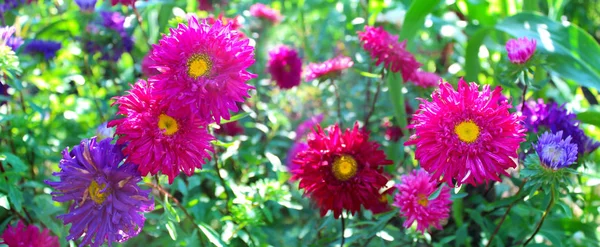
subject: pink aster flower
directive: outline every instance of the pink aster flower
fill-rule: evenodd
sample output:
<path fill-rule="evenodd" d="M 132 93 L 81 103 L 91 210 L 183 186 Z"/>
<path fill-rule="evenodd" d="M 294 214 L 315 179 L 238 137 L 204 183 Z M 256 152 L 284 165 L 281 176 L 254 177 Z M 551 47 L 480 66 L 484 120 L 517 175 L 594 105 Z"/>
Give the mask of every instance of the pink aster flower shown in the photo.
<path fill-rule="evenodd" d="M 268 70 L 271 75 L 272 79 L 276 82 L 279 87 L 283 89 L 290 89 L 300 84 L 301 83 L 302 67 L 302 61 L 295 49 L 282 45 L 277 47 L 269 52 Z"/>
<path fill-rule="evenodd" d="M 276 24 L 280 22 L 282 18 L 282 16 L 278 10 L 275 10 L 261 3 L 257 3 L 251 6 L 250 7 L 250 14 L 253 16 L 258 18 L 267 20 L 274 24 Z"/>
<path fill-rule="evenodd" d="M 536 49 L 536 45 L 537 43 L 535 39 L 529 39 L 525 37 L 515 39 L 510 39 L 506 44 L 506 48 L 510 62 L 516 64 L 523 64 L 527 62 L 533 55 Z"/>
<path fill-rule="evenodd" d="M 412 76 L 409 80 L 415 84 L 417 86 L 424 88 L 428 88 L 437 87 L 440 83 L 442 79 L 440 76 L 435 73 L 418 70 Z"/>
<path fill-rule="evenodd" d="M 401 71 L 402 75 L 404 81 L 408 81 L 412 75 L 421 65 L 410 52 L 406 51 L 406 41 L 398 42 L 398 36 L 392 35 L 387 32 L 381 27 L 377 27 L 365 26 L 365 32 L 358 31 L 358 35 L 359 39 L 365 51 L 367 51 L 372 57 L 376 59 L 376 65 L 384 64 L 386 68 L 393 72 Z"/>
<path fill-rule="evenodd" d="M 361 206 L 369 210 L 377 209 L 382 205 L 380 190 L 384 188 L 389 179 L 383 171 L 383 166 L 394 163 L 387 159 L 385 153 L 379 149 L 379 143 L 369 141 L 369 134 L 358 127 L 358 123 L 355 123 L 354 127 L 342 132 L 337 124 L 329 127 L 324 130 L 319 126 L 313 133 L 309 134 L 307 142 L 308 148 L 296 155 L 294 162 L 299 167 L 293 171 L 292 180 L 299 180 L 299 187 L 304 190 L 304 194 L 312 199 L 319 206 L 321 217 L 329 211 L 333 211 L 334 217 L 338 219 L 344 209 L 353 214 L 360 210 Z"/>
<path fill-rule="evenodd" d="M 353 66 L 353 62 L 351 58 L 344 56 L 338 56 L 338 57 L 328 60 L 322 63 L 310 63 L 307 68 L 306 75 L 306 80 L 309 81 L 316 79 L 326 78 L 338 76 L 342 71 Z"/>
<path fill-rule="evenodd" d="M 144 76 L 149 77 L 159 74 L 161 73 L 156 69 L 154 67 L 156 63 L 155 61 L 150 58 L 150 55 L 153 53 L 150 50 L 146 56 L 145 55 L 141 63 L 141 69 Z"/>
<path fill-rule="evenodd" d="M 421 103 L 417 112 L 413 117 L 413 123 L 407 127 L 415 129 L 415 133 L 405 145 L 416 145 L 415 156 L 423 168 L 430 173 L 435 180 L 442 178 L 451 186 L 455 186 L 453 180 L 459 185 L 467 183 L 472 184 L 478 184 L 492 180 L 500 181 L 499 174 L 508 175 L 506 169 L 516 167 L 517 151 L 521 142 L 525 140 L 525 130 L 521 123 L 524 117 L 508 112 L 511 107 L 506 101 L 500 101 L 502 88 L 498 87 L 492 91 L 488 85 L 483 86 L 483 90 L 479 92 L 479 86 L 473 82 L 468 84 L 461 78 L 458 83 L 458 90 L 454 90 L 451 84 L 444 82 L 431 95 L 432 101 L 420 99 Z"/>
<path fill-rule="evenodd" d="M 235 112 L 239 110 L 236 102 L 242 102 L 249 97 L 248 90 L 254 88 L 245 82 L 257 76 L 246 71 L 254 62 L 254 47 L 250 46 L 248 39 L 240 39 L 240 34 L 231 28 L 231 23 L 224 25 L 219 19 L 212 26 L 204 19 L 200 24 L 195 17 L 190 17 L 188 25 L 180 24 L 177 29 L 171 29 L 170 35 L 162 37 L 158 45 L 153 45 L 153 51 L 150 58 L 156 62 L 155 68 L 162 73 L 150 79 L 157 82 L 155 93 L 166 100 L 171 107 L 175 109 L 181 106 L 190 106 L 193 112 L 197 113 L 201 118 L 219 123 L 221 118 L 230 119 L 230 110 Z"/>
<path fill-rule="evenodd" d="M 45 228 L 41 233 L 37 226 L 33 225 L 25 226 L 23 222 L 19 221 L 16 226 L 9 225 L 4 232 L 0 236 L 1 239 L 0 244 L 4 244 L 10 247 L 60 247 L 58 237 L 54 236 L 51 236 L 49 230 Z"/>
<path fill-rule="evenodd" d="M 416 220 L 417 224 L 417 231 L 423 232 L 432 226 L 438 229 L 442 229 L 441 222 L 447 219 L 449 216 L 451 202 L 450 197 L 450 189 L 444 186 L 436 198 L 429 200 L 429 197 L 438 190 L 438 186 L 435 181 L 431 181 L 431 176 L 426 172 L 422 170 L 414 170 L 411 174 L 403 175 L 401 179 L 401 183 L 396 186 L 399 192 L 395 195 L 394 205 L 400 209 L 400 216 L 407 218 L 403 224 L 404 228 L 409 228 Z"/>
<path fill-rule="evenodd" d="M 161 172 L 169 177 L 169 183 L 173 182 L 174 178 L 182 171 L 188 176 L 192 175 L 196 168 L 201 168 L 205 161 L 210 159 L 209 151 L 213 151 L 210 141 L 216 139 L 207 132 L 206 123 L 191 112 L 190 108 L 182 107 L 176 110 L 171 109 L 159 98 L 153 92 L 152 84 L 140 79 L 125 96 L 118 97 L 114 104 L 118 105 L 118 114 L 123 115 L 124 118 L 109 121 L 109 127 L 116 126 L 116 133 L 119 137 L 117 144 L 127 144 L 123 151 L 127 157 L 127 161 L 137 165 L 141 174 L 145 175 L 149 173 L 153 175 Z"/>

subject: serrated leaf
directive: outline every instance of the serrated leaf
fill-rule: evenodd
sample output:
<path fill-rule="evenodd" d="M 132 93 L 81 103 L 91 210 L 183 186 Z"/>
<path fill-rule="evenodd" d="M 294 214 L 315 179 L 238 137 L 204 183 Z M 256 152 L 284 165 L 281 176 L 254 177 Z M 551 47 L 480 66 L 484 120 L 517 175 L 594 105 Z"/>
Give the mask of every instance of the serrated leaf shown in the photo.
<path fill-rule="evenodd" d="M 221 240 L 221 239 L 217 232 L 213 229 L 204 223 L 199 223 L 198 226 L 202 232 L 208 239 L 211 243 L 218 247 L 228 246 Z"/>

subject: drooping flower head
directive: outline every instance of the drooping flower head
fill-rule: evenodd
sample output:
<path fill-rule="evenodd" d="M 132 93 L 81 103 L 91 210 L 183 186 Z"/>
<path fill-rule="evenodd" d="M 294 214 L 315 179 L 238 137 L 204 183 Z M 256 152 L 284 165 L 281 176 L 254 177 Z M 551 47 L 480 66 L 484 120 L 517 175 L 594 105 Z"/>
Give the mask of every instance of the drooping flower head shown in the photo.
<path fill-rule="evenodd" d="M 40 54 L 44 56 L 45 60 L 49 60 L 53 59 L 56 55 L 57 51 L 61 48 L 61 43 L 52 41 L 36 40 L 34 40 L 30 42 L 25 46 L 25 52 L 31 54 Z"/>
<path fill-rule="evenodd" d="M 250 12 L 251 16 L 262 19 L 266 20 L 274 24 L 276 24 L 280 22 L 282 18 L 282 16 L 278 10 L 275 10 L 261 3 L 257 3 L 251 6 L 250 7 Z"/>
<path fill-rule="evenodd" d="M 154 175 L 160 172 L 169 177 L 169 183 L 173 182 L 174 178 L 182 171 L 189 176 L 193 174 L 196 168 L 202 168 L 202 166 L 210 156 L 208 152 L 213 150 L 210 142 L 215 138 L 208 133 L 205 122 L 191 112 L 190 108 L 184 107 L 173 110 L 152 92 L 152 84 L 140 79 L 126 95 L 118 97 L 114 104 L 119 105 L 117 114 L 125 117 L 108 122 L 109 127 L 116 126 L 116 135 L 120 135 L 117 144 L 127 144 L 123 150 L 128 162 L 138 165 L 139 172 L 143 175 L 150 174 Z"/>
<path fill-rule="evenodd" d="M 306 151 L 299 153 L 294 161 L 299 167 L 293 171 L 293 180 L 300 180 L 299 187 L 304 190 L 304 194 L 312 199 L 320 209 L 321 217 L 329 211 L 333 211 L 334 217 L 338 219 L 344 209 L 353 214 L 360 210 L 362 205 L 365 209 L 371 210 L 379 205 L 381 197 L 380 190 L 384 188 L 389 179 L 383 171 L 383 166 L 394 163 L 387 159 L 385 153 L 379 149 L 379 143 L 369 141 L 369 134 L 358 127 L 356 122 L 353 128 L 342 132 L 337 124 L 329 127 L 324 130 L 319 126 L 314 132 L 309 134 L 307 142 L 308 147 Z"/>
<path fill-rule="evenodd" d="M 50 235 L 49 229 L 44 229 L 40 232 L 37 226 L 33 225 L 26 226 L 22 221 L 19 221 L 16 226 L 8 225 L 7 229 L 0 236 L 1 239 L 0 244 L 4 244 L 10 247 L 60 247 L 58 237 Z"/>
<path fill-rule="evenodd" d="M 12 35 L 15 33 L 15 28 L 11 26 L 7 26 L 5 27 L 0 27 L 0 45 L 4 44 L 5 45 L 9 47 L 14 51 L 18 51 L 16 50 L 23 44 L 23 40 L 20 38 Z"/>
<path fill-rule="evenodd" d="M 525 37 L 523 37 L 516 39 L 510 39 L 506 44 L 506 48 L 510 62 L 516 64 L 523 64 L 530 60 L 535 52 L 537 43 L 535 39 L 529 39 Z"/>
<path fill-rule="evenodd" d="M 272 78 L 280 88 L 285 89 L 290 89 L 297 86 L 301 83 L 302 70 L 302 61 L 298 54 L 296 50 L 284 45 L 282 45 L 275 48 L 269 52 L 268 70 Z"/>
<path fill-rule="evenodd" d="M 230 136 L 236 136 L 240 135 L 244 133 L 244 128 L 240 125 L 239 121 L 232 121 L 234 122 L 230 122 L 223 124 L 221 124 L 219 129 L 215 129 L 215 134 Z"/>
<path fill-rule="evenodd" d="M 353 66 L 354 63 L 350 57 L 342 56 L 338 56 L 338 57 L 328 60 L 322 63 L 310 63 L 307 67 L 306 76 L 306 80 L 309 81 L 316 79 L 323 79 L 337 76 L 344 70 Z"/>
<path fill-rule="evenodd" d="M 387 32 L 381 27 L 377 27 L 365 26 L 365 32 L 358 31 L 358 35 L 359 39 L 365 51 L 367 51 L 376 61 L 377 66 L 383 63 L 386 68 L 393 72 L 401 71 L 403 79 L 405 82 L 409 80 L 413 74 L 421 65 L 410 52 L 406 51 L 406 41 L 398 42 L 398 36 L 392 35 Z"/>
<path fill-rule="evenodd" d="M 245 82 L 257 76 L 246 71 L 254 62 L 254 47 L 250 46 L 248 39 L 240 39 L 240 34 L 231 28 L 231 23 L 224 25 L 218 19 L 212 26 L 204 19 L 200 24 L 195 17 L 190 17 L 188 25 L 180 24 L 177 29 L 171 29 L 170 35 L 162 37 L 158 45 L 153 45 L 153 52 L 150 58 L 156 62 L 156 68 L 162 73 L 153 77 L 156 82 L 156 93 L 168 101 L 177 103 L 170 104 L 173 109 L 182 106 L 190 106 L 191 110 L 207 121 L 211 119 L 219 123 L 221 118 L 230 119 L 230 111 L 238 112 L 237 102 L 242 102 L 249 96 L 248 91 L 253 88 Z"/>
<path fill-rule="evenodd" d="M 405 145 L 416 145 L 415 156 L 423 168 L 430 173 L 435 180 L 442 179 L 452 187 L 455 180 L 457 186 L 465 183 L 478 184 L 492 180 L 500 181 L 499 174 L 509 175 L 505 170 L 516 166 L 515 160 L 520 143 L 524 141 L 525 130 L 521 124 L 523 117 L 509 113 L 510 105 L 505 101 L 500 100 L 502 88 L 498 87 L 492 91 L 488 85 L 483 85 L 483 90 L 479 92 L 479 86 L 473 82 L 468 84 L 461 78 L 458 83 L 458 90 L 454 90 L 451 84 L 444 82 L 431 95 L 432 101 L 420 99 L 421 103 L 417 112 L 413 117 L 413 123 L 407 127 L 415 129 L 415 133 Z"/>
<path fill-rule="evenodd" d="M 437 87 L 440 83 L 442 79 L 440 76 L 435 73 L 428 72 L 420 70 L 417 70 L 412 76 L 410 80 L 412 82 L 417 86 L 424 88 L 430 88 Z"/>
<path fill-rule="evenodd" d="M 81 11 L 88 12 L 92 12 L 95 10 L 95 6 L 97 2 L 97 0 L 75 0 L 75 2 L 79 7 Z"/>
<path fill-rule="evenodd" d="M 568 136 L 563 140 L 563 131 L 558 131 L 557 133 L 553 134 L 549 132 L 545 132 L 538 140 L 538 142 L 535 148 L 537 153 L 540 158 L 542 164 L 546 166 L 555 170 L 566 167 L 574 163 L 577 159 L 578 153 L 576 144 L 571 143 L 572 137 Z"/>
<path fill-rule="evenodd" d="M 141 190 L 137 183 L 142 180 L 134 164 L 127 162 L 122 163 L 124 156 L 121 151 L 122 146 L 111 144 L 112 139 L 107 139 L 97 142 L 95 138 L 83 140 L 69 152 L 67 147 L 62 153 L 63 157 L 59 165 L 61 170 L 52 174 L 60 179 L 59 181 L 44 181 L 56 190 L 52 193 L 53 201 L 64 202 L 73 201 L 67 214 L 57 216 L 65 225 L 71 224 L 66 240 L 74 240 L 82 237 L 81 246 L 89 245 L 95 247 L 102 246 L 105 242 L 110 246 L 115 242 L 123 242 L 138 235 L 144 225 L 145 220 L 144 213 L 154 209 L 154 200 L 149 195 L 151 190 Z"/>
<path fill-rule="evenodd" d="M 568 137 L 572 137 L 572 142 L 576 144 L 579 155 L 590 153 L 594 151 L 600 147 L 600 143 L 587 136 L 580 127 L 580 121 L 576 119 L 576 115 L 570 112 L 566 109 L 564 104 L 559 106 L 556 102 L 545 104 L 542 98 L 536 101 L 528 101 L 523 110 L 523 114 L 525 117 L 525 127 L 530 131 L 537 133 L 548 130 L 555 134 L 561 130 L 563 134 L 562 139 L 566 139 Z"/>
<path fill-rule="evenodd" d="M 400 215 L 406 219 L 403 224 L 404 228 L 409 228 L 416 220 L 417 224 L 417 231 L 423 233 L 432 226 L 438 229 L 442 229 L 441 222 L 449 218 L 450 207 L 451 203 L 450 196 L 450 189 L 442 184 L 439 186 L 444 186 L 437 197 L 433 199 L 429 199 L 432 194 L 438 190 L 438 186 L 436 181 L 432 181 L 430 174 L 423 170 L 415 170 L 409 174 L 403 175 L 401 179 L 401 183 L 397 185 L 398 192 L 395 197 L 394 205 L 400 209 Z"/>

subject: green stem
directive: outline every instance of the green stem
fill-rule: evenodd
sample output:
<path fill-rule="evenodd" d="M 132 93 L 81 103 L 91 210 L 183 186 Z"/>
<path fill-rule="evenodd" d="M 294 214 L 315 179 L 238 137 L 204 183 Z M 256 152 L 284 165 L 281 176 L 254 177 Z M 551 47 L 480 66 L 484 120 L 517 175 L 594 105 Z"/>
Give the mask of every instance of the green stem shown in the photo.
<path fill-rule="evenodd" d="M 396 122 L 400 126 L 403 136 L 404 137 L 400 139 L 399 144 L 402 150 L 400 152 L 399 156 L 400 164 L 404 164 L 404 156 L 405 156 L 403 147 L 404 145 L 404 138 L 406 138 L 408 134 L 406 128 L 407 124 L 404 97 L 402 90 L 403 86 L 403 81 L 401 75 L 398 73 L 387 73 L 383 79 L 387 82 L 391 99 L 395 114 Z"/>
<path fill-rule="evenodd" d="M 550 201 L 547 206 L 545 211 L 544 211 L 543 215 L 538 224 L 533 234 L 524 242 L 523 246 L 526 246 L 534 237 L 539 231 L 548 214 L 550 213 L 551 208 L 553 205 L 555 199 L 554 197 L 555 191 L 554 186 L 551 186 L 551 197 Z"/>
<path fill-rule="evenodd" d="M 345 238 L 344 234 L 345 230 L 345 221 L 343 211 L 340 217 L 341 217 L 341 245 L 339 246 L 343 247 L 345 242 Z"/>
<path fill-rule="evenodd" d="M 496 236 L 503 223 L 514 205 L 521 199 L 518 197 L 517 198 L 517 199 L 513 200 L 506 210 L 506 212 L 505 213 L 496 227 L 489 240 L 485 247 L 487 247 L 491 245 L 495 236 Z M 526 182 L 526 180 L 524 180 L 521 184 L 515 196 L 518 196 L 521 191 L 524 186 Z"/>

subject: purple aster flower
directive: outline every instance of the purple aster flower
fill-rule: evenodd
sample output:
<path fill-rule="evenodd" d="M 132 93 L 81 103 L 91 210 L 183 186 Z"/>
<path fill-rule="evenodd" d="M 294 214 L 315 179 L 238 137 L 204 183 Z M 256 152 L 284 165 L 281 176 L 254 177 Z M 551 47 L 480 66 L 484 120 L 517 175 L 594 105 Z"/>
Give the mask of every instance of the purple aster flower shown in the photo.
<path fill-rule="evenodd" d="M 109 247 L 114 242 L 123 242 L 136 235 L 142 230 L 145 220 L 143 213 L 153 210 L 154 202 L 152 198 L 148 198 L 151 190 L 143 190 L 137 185 L 141 178 L 136 166 L 127 162 L 123 162 L 122 146 L 111 144 L 112 139 L 108 138 L 98 143 L 95 137 L 89 140 L 85 139 L 69 152 L 67 147 L 62 153 L 63 157 L 59 165 L 61 171 L 52 174 L 59 177 L 61 181 L 45 181 L 57 191 L 52 192 L 53 200 L 59 202 L 66 202 L 73 201 L 68 213 L 58 216 L 65 224 L 72 224 L 66 239 L 73 240 L 83 236 L 80 246 L 90 245 L 96 247 L 101 245 L 106 241 Z"/>
<path fill-rule="evenodd" d="M 92 12 L 95 10 L 95 6 L 97 2 L 97 0 L 75 0 L 75 3 L 79 6 L 81 11 L 88 12 Z"/>
<path fill-rule="evenodd" d="M 27 44 L 25 48 L 25 52 L 31 54 L 42 54 L 46 60 L 50 60 L 54 58 L 55 57 L 57 52 L 61 47 L 61 43 L 52 41 L 37 40 L 33 40 Z"/>
<path fill-rule="evenodd" d="M 572 137 L 568 136 L 563 140 L 563 131 L 559 131 L 554 134 L 549 132 L 545 132 L 538 140 L 538 142 L 535 146 L 536 151 L 540 157 L 541 163 L 547 167 L 551 168 L 555 170 L 569 166 L 577 160 L 578 149 L 576 144 L 571 143 Z"/>
<path fill-rule="evenodd" d="M 101 13 L 102 20 L 98 23 L 90 23 L 85 30 L 92 34 L 92 39 L 85 44 L 85 50 L 89 53 L 94 53 L 98 52 L 102 54 L 100 60 L 111 61 L 118 61 L 124 52 L 131 52 L 134 44 L 133 37 L 128 34 L 124 27 L 124 22 L 125 18 L 118 12 L 112 12 L 102 11 Z M 107 30 L 104 32 L 101 30 Z"/>
<path fill-rule="evenodd" d="M 114 30 L 118 32 L 124 31 L 124 27 L 125 17 L 118 12 L 102 11 L 99 13 L 103 20 L 103 26 Z"/>
<path fill-rule="evenodd" d="M 297 141 L 304 138 L 305 134 L 312 131 L 317 126 L 322 122 L 323 118 L 323 114 L 318 114 L 305 120 L 304 122 L 300 123 L 296 129 L 296 136 L 295 140 Z"/>
<path fill-rule="evenodd" d="M 17 37 L 13 37 L 14 31 L 15 33 L 15 28 L 11 26 L 8 26 L 4 27 L 0 27 L 0 44 L 4 44 L 12 48 L 13 51 L 15 51 L 23 44 L 23 40 L 21 38 Z"/>
<path fill-rule="evenodd" d="M 528 101 L 523 110 L 523 115 L 526 117 L 524 125 L 530 131 L 537 133 L 543 130 L 548 130 L 554 133 L 561 131 L 563 135 L 562 138 L 565 139 L 570 136 L 572 140 L 577 146 L 578 153 L 581 155 L 593 152 L 600 146 L 600 142 L 597 142 L 585 135 L 584 131 L 580 127 L 580 121 L 576 120 L 576 115 L 567 111 L 564 104 L 559 106 L 554 102 L 545 104 L 542 98 L 537 101 Z"/>
<path fill-rule="evenodd" d="M 516 64 L 523 64 L 527 62 L 533 55 L 535 51 L 537 43 L 535 39 L 529 39 L 524 37 L 517 39 L 510 39 L 506 44 L 506 48 L 510 62 Z"/>

